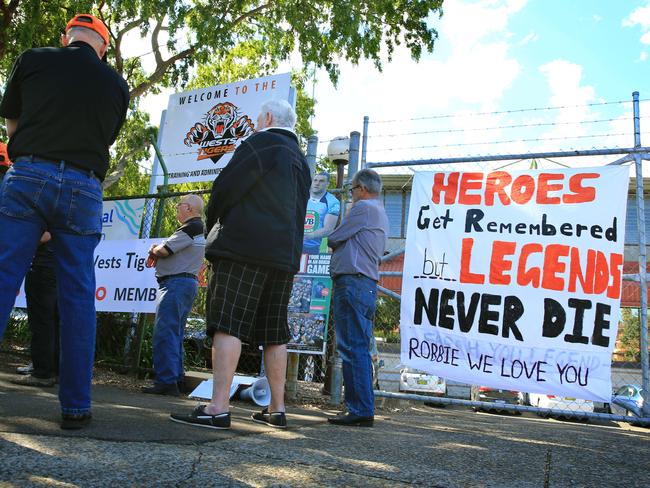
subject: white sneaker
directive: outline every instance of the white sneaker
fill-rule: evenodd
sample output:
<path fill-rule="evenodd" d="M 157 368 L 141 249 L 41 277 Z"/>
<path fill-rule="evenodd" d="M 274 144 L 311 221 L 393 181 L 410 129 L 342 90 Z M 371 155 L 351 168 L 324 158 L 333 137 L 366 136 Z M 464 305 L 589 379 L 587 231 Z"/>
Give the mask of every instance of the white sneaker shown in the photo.
<path fill-rule="evenodd" d="M 33 364 L 31 361 L 30 363 L 24 366 L 21 366 L 15 369 L 17 374 L 27 375 L 31 374 L 34 370 Z"/>

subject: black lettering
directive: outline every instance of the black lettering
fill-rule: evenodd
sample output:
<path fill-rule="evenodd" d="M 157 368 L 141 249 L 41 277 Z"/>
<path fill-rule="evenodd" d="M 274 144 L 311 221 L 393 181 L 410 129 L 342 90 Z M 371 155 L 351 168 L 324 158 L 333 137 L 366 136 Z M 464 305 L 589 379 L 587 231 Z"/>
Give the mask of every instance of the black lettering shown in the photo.
<path fill-rule="evenodd" d="M 431 288 L 428 303 L 421 288 L 417 287 L 415 294 L 414 324 L 418 325 L 422 325 L 422 311 L 426 311 L 427 319 L 430 325 L 435 325 L 437 320 L 437 307 L 439 295 L 439 289 L 432 289 Z"/>
<path fill-rule="evenodd" d="M 414 356 L 419 358 L 420 357 L 417 353 L 417 349 L 418 345 L 419 342 L 417 338 L 416 338 L 411 337 L 409 343 L 409 359 L 413 357 Z"/>
<path fill-rule="evenodd" d="M 504 312 L 502 330 L 502 337 L 508 338 L 511 330 L 516 340 L 523 341 L 522 335 L 515 322 L 524 314 L 524 308 L 523 304 L 519 298 L 515 296 L 506 296 L 504 302 Z"/>
<path fill-rule="evenodd" d="M 457 295 L 458 321 L 461 332 L 469 332 L 473 325 L 480 298 L 480 293 L 472 293 L 468 310 L 465 312 L 465 293 L 459 291 Z"/>
<path fill-rule="evenodd" d="M 541 221 L 542 229 L 542 235 L 549 236 L 557 235 L 556 234 L 556 230 L 554 226 L 546 223 L 547 215 L 543 213 L 542 218 L 542 223 Z"/>
<path fill-rule="evenodd" d="M 425 210 L 429 210 L 430 206 L 429 205 L 425 205 L 420 208 L 420 211 L 418 216 L 417 225 L 419 229 L 423 230 L 428 228 L 429 226 L 430 220 L 431 219 L 427 218 L 422 219 L 423 213 Z"/>
<path fill-rule="evenodd" d="M 610 241 L 615 242 L 617 241 L 617 219 L 618 218 L 614 217 L 612 225 L 612 227 L 607 228 L 605 231 L 605 235 L 606 239 Z"/>
<path fill-rule="evenodd" d="M 610 338 L 603 335 L 603 331 L 610 329 L 610 321 L 605 319 L 605 316 L 609 316 L 611 313 L 611 306 L 603 303 L 597 303 L 596 306 L 594 326 L 593 334 L 591 340 L 592 344 L 604 347 L 608 347 Z"/>
<path fill-rule="evenodd" d="M 482 220 L 485 215 L 483 211 L 479 209 L 469 209 L 466 214 L 465 229 L 465 233 L 469 233 L 472 232 L 472 227 L 474 227 L 474 231 L 478 232 L 482 232 L 483 230 L 479 224 L 480 220 Z"/>
<path fill-rule="evenodd" d="M 566 313 L 560 303 L 547 297 L 544 301 L 544 313 L 542 337 L 557 338 L 564 328 L 566 320 Z"/>
<path fill-rule="evenodd" d="M 454 320 L 453 318 L 454 314 L 454 308 L 449 303 L 449 301 L 453 300 L 455 296 L 455 291 L 450 289 L 443 289 L 440 300 L 439 320 L 438 325 L 441 327 L 453 330 Z"/>
<path fill-rule="evenodd" d="M 496 321 L 499 319 L 499 313 L 489 308 L 492 305 L 499 305 L 501 302 L 501 296 L 490 294 L 482 294 L 478 328 L 478 332 L 494 335 L 498 335 L 499 328 L 495 325 L 488 322 L 491 320 Z"/>
<path fill-rule="evenodd" d="M 573 299 L 572 298 L 568 300 L 568 306 L 575 309 L 574 325 L 572 334 L 566 334 L 564 337 L 564 342 L 588 344 L 589 340 L 587 336 L 583 335 L 584 311 L 592 308 L 592 304 L 590 300 Z"/>

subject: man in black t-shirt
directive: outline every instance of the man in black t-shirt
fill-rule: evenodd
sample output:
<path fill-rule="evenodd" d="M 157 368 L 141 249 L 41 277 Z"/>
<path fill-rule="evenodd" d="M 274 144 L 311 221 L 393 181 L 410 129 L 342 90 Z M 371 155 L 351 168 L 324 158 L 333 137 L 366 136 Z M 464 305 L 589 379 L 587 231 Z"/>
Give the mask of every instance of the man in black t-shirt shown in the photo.
<path fill-rule="evenodd" d="M 109 45 L 109 31 L 99 19 L 87 14 L 78 14 L 68 23 L 61 40 L 64 47 L 29 49 L 20 55 L 12 68 L 0 106 L 0 116 L 5 118 L 9 138 L 8 151 L 13 163 L 0 189 L 0 337 L 3 333 L 20 284 L 27 271 L 41 236 L 46 229 L 51 234 L 58 288 L 61 360 L 59 368 L 59 396 L 62 412 L 62 429 L 75 429 L 85 427 L 91 420 L 91 387 L 95 340 L 95 282 L 93 254 L 101 235 L 102 190 L 101 184 L 109 165 L 109 146 L 114 142 L 125 119 L 129 100 L 127 83 L 103 61 Z"/>

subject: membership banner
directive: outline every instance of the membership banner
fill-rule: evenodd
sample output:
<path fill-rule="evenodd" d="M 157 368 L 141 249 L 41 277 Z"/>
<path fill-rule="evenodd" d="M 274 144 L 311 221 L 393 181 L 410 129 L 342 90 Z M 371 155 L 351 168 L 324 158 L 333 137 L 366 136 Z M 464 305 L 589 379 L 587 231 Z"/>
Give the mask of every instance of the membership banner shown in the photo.
<path fill-rule="evenodd" d="M 96 281 L 95 298 L 96 311 L 105 312 L 132 312 L 155 313 L 158 286 L 155 276 L 155 268 L 147 268 L 145 264 L 149 249 L 151 245 L 160 243 L 161 239 L 131 239 L 127 240 L 104 240 L 100 242 L 95 250 L 94 264 Z M 15 303 L 15 307 L 26 307 L 24 287 L 22 285 Z"/>
<path fill-rule="evenodd" d="M 241 141 L 255 131 L 259 112 L 262 103 L 270 99 L 280 99 L 291 101 L 290 73 L 282 74 L 178 93 L 170 96 L 162 133 L 161 149 L 169 174 L 169 183 L 211 181 L 229 161 L 234 151 Z"/>
<path fill-rule="evenodd" d="M 404 364 L 456 381 L 496 388 L 604 401 L 611 400 L 611 357 L 617 333 L 622 282 L 626 200 L 628 185 L 628 167 L 610 167 L 529 171 L 459 172 L 417 172 L 414 179 L 408 223 L 401 307 L 401 359 Z"/>
<path fill-rule="evenodd" d="M 138 238 L 141 225 L 145 199 L 128 199 L 124 200 L 104 201 L 102 213 L 102 227 L 101 240 L 104 241 L 134 239 Z M 23 280 L 15 302 L 15 307 L 26 308 L 26 300 Z"/>
<path fill-rule="evenodd" d="M 96 281 L 95 300 L 96 310 L 104 312 L 132 312 L 155 313 L 158 285 L 155 276 L 155 268 L 147 268 L 145 264 L 148 254 L 148 250 L 152 244 L 158 244 L 161 239 L 134 239 L 117 241 L 102 241 L 96 248 L 94 261 Z"/>

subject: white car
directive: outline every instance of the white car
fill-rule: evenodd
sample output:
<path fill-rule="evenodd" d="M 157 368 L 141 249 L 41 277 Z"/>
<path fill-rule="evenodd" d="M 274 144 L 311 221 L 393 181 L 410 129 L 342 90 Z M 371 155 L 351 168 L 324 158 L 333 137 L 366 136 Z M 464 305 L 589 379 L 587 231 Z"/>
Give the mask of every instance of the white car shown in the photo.
<path fill-rule="evenodd" d="M 593 401 L 569 397 L 564 397 L 546 394 L 540 394 L 530 393 L 528 396 L 530 405 L 536 407 L 570 411 L 575 413 L 584 412 L 594 412 L 594 406 Z M 537 414 L 540 415 L 549 415 L 547 414 Z"/>
<path fill-rule="evenodd" d="M 437 395 L 446 395 L 446 384 L 444 379 L 432 374 L 426 373 L 416 369 L 405 367 L 400 372 L 399 390 L 403 392 L 422 393 Z"/>

